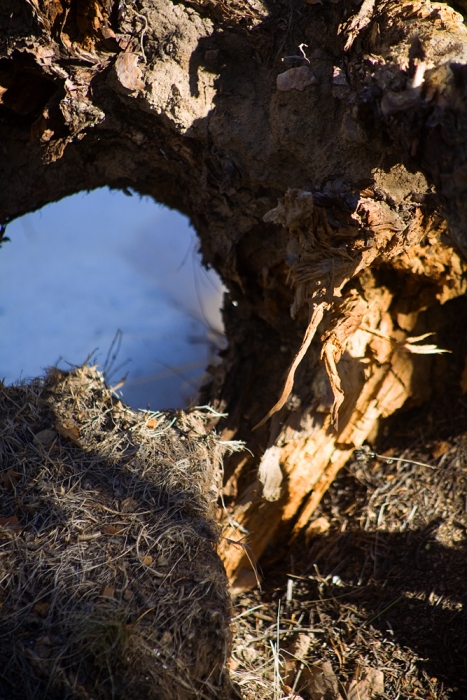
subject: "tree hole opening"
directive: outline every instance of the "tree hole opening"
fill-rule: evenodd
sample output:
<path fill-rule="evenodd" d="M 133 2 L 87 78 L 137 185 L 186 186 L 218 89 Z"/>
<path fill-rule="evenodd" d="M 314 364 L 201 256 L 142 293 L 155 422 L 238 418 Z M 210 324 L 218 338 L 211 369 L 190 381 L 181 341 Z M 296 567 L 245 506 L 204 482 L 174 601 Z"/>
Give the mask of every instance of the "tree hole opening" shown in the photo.
<path fill-rule="evenodd" d="M 108 384 L 115 387 L 128 372 L 127 379 L 119 391 L 124 401 L 133 408 L 163 409 L 184 406 L 195 400 L 207 365 L 214 360 L 225 341 L 220 310 L 223 288 L 217 273 L 202 266 L 194 231 L 186 217 L 155 203 L 152 199 L 106 189 L 74 195 L 13 221 L 8 227 L 0 255 L 0 334 L 3 340 L 0 349 L 0 377 L 8 384 L 42 374 L 46 367 L 56 364 L 62 368 L 82 364 L 92 352 L 91 362 L 104 370 Z"/>

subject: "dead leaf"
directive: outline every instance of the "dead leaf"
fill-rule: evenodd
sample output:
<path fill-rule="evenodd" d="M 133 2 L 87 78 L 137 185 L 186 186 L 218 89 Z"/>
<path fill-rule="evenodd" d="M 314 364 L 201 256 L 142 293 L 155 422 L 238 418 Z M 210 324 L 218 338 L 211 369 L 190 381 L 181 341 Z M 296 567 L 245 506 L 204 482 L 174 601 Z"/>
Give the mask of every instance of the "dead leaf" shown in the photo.
<path fill-rule="evenodd" d="M 56 424 L 56 428 L 59 434 L 64 438 L 68 439 L 76 445 L 82 448 L 82 444 L 79 439 L 79 430 L 74 421 L 69 421 L 65 422 Z"/>
<path fill-rule="evenodd" d="M 22 474 L 19 473 L 10 468 L 2 475 L 1 479 L 1 483 L 2 487 L 8 490 L 14 490 L 16 483 L 22 479 Z"/>
<path fill-rule="evenodd" d="M 109 524 L 102 526 L 102 532 L 107 535 L 117 535 L 121 534 L 124 530 L 125 526 L 121 525 Z"/>
<path fill-rule="evenodd" d="M 236 671 L 239 666 L 240 666 L 241 662 L 239 659 L 235 659 L 234 657 L 231 657 L 229 662 L 228 665 L 229 670 L 232 672 Z"/>
<path fill-rule="evenodd" d="M 124 53 L 121 53 L 117 58 L 114 65 L 115 74 L 120 84 L 126 91 L 135 92 L 143 90 L 145 86 L 142 72 L 138 65 L 139 58 L 138 54 L 128 52 Z"/>
<path fill-rule="evenodd" d="M 45 603 L 37 603 L 34 607 L 34 612 L 36 612 L 40 617 L 45 618 L 47 615 L 50 608 L 51 604 L 47 602 L 43 602 Z"/>
<path fill-rule="evenodd" d="M 71 420 L 62 423 L 63 427 L 71 432 L 75 437 L 79 437 L 79 429 L 74 419 L 69 419 Z"/>
<path fill-rule="evenodd" d="M 304 669 L 302 677 L 306 685 L 303 689 L 310 695 L 311 700 L 342 700 L 342 696 L 339 692 L 338 685 L 338 680 L 333 671 L 331 663 L 327 661 L 318 666 L 314 666 L 309 669 Z"/>
<path fill-rule="evenodd" d="M 149 429 L 154 429 L 158 425 L 158 421 L 156 418 L 152 418 L 147 421 L 146 426 Z"/>
<path fill-rule="evenodd" d="M 134 511 L 137 506 L 137 502 L 132 498 L 130 497 L 123 500 L 121 506 L 121 511 L 124 513 L 128 513 Z"/>
<path fill-rule="evenodd" d="M 169 645 L 172 640 L 172 634 L 167 630 L 166 630 L 163 635 L 161 639 L 161 645 Z"/>
<path fill-rule="evenodd" d="M 109 598 L 114 598 L 115 596 L 115 590 L 113 587 L 109 586 L 105 586 L 101 592 L 101 596 Z"/>
<path fill-rule="evenodd" d="M 444 455 L 451 447 L 450 443 L 446 441 L 440 441 L 435 443 L 431 450 L 432 458 L 437 459 Z"/>
<path fill-rule="evenodd" d="M 142 557 L 141 562 L 146 566 L 150 566 L 153 562 L 153 557 L 149 555 L 145 555 L 147 556 Z"/>
<path fill-rule="evenodd" d="M 287 651 L 286 649 L 285 656 L 282 662 L 282 669 L 281 676 L 283 684 L 283 692 L 286 692 L 286 686 L 293 686 L 295 678 L 297 674 L 297 669 L 298 665 L 297 660 L 287 658 Z M 286 695 L 289 695 L 288 691 Z"/>
<path fill-rule="evenodd" d="M 6 531 L 10 531 L 13 534 L 20 534 L 23 528 L 19 521 L 18 517 L 15 514 L 14 516 L 4 517 L 0 517 L 0 528 L 4 528 Z"/>
<path fill-rule="evenodd" d="M 350 683 L 348 687 L 346 696 L 348 700 L 370 700 L 372 696 L 384 694 L 384 675 L 382 671 L 368 667 L 365 667 L 361 669 L 357 669 L 356 676 Z M 360 680 L 357 680 L 357 676 L 359 676 Z"/>

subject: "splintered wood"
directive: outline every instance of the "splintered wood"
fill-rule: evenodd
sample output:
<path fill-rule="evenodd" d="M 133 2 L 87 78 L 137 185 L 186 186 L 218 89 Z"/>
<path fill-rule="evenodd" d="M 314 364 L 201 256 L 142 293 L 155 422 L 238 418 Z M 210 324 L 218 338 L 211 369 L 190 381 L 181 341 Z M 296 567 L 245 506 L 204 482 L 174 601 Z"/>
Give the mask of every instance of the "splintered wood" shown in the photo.
<path fill-rule="evenodd" d="M 227 572 L 237 589 L 252 585 L 251 563 L 260 556 L 273 537 L 278 541 L 297 536 L 306 526 L 323 495 L 354 450 L 375 432 L 380 418 L 389 416 L 411 397 L 424 394 L 414 364 L 415 356 L 440 352 L 436 345 L 421 344 L 426 335 L 415 338 L 407 337 L 415 325 L 420 311 L 438 300 L 442 303 L 466 292 L 465 265 L 454 251 L 442 243 L 440 235 L 446 231 L 443 220 L 416 207 L 408 223 L 384 202 L 368 197 L 361 198 L 352 214 L 337 228 L 328 222 L 325 209 L 314 206 L 311 193 L 290 189 L 264 220 L 284 225 L 290 235 L 289 280 L 296 293 L 291 313 L 294 318 L 304 304 L 309 306 L 309 321 L 301 346 L 288 370 L 280 397 L 256 428 L 269 421 L 269 445 L 261 459 L 257 477 L 245 487 L 225 514 L 224 535 L 220 548 Z M 319 329 L 322 364 L 314 381 L 325 389 L 315 392 L 321 400 L 300 412 L 298 424 L 288 403 L 293 392 L 295 374 Z M 395 303 L 395 289 L 376 280 L 375 271 L 382 268 L 413 278 L 418 282 L 419 300 L 415 297 L 406 309 Z M 241 467 L 233 477 L 240 481 Z"/>

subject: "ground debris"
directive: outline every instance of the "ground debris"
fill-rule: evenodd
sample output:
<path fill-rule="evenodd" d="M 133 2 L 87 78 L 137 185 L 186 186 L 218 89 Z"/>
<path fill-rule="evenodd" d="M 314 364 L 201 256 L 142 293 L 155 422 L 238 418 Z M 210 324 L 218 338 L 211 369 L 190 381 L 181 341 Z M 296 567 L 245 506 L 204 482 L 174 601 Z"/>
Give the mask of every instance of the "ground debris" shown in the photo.
<path fill-rule="evenodd" d="M 261 563 L 263 590 L 240 594 L 235 600 L 233 662 L 232 673 L 247 700 L 276 698 L 301 700 L 379 700 L 463 700 L 467 695 L 467 637 L 465 581 L 467 577 L 467 405 L 452 392 L 392 419 L 378 445 L 357 451 L 323 498 L 309 529 L 286 550 L 269 550 Z M 270 646 L 274 644 L 281 663 L 281 694 L 274 694 L 274 655 Z M 253 650 L 248 657 L 237 654 L 241 646 Z"/>
<path fill-rule="evenodd" d="M 338 680 L 334 672 L 330 662 L 323 662 L 323 664 L 311 668 L 308 672 L 308 678 L 304 688 L 309 694 L 312 700 L 343 700 L 339 690 Z"/>
<path fill-rule="evenodd" d="M 215 550 L 219 530 L 215 523 L 217 488 L 224 445 L 207 428 L 212 416 L 206 411 L 166 413 L 132 412 L 117 399 L 94 368 L 84 366 L 67 373 L 52 368 L 44 378 L 14 386 L 0 385 L 0 697 L 4 700 L 34 700 L 132 698 L 179 700 L 186 698 L 230 698 L 231 688 L 224 667 L 230 644 L 230 604 L 225 573 Z"/>

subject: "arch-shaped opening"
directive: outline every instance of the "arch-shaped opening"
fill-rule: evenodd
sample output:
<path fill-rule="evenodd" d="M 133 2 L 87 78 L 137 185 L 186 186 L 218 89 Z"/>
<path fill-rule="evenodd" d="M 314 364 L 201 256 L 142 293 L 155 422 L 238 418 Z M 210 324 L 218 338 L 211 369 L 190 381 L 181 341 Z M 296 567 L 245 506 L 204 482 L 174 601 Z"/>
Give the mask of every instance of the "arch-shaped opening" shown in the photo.
<path fill-rule="evenodd" d="M 120 390 L 123 398 L 131 407 L 158 409 L 185 405 L 194 399 L 208 363 L 224 340 L 220 310 L 222 285 L 215 273 L 202 267 L 193 230 L 186 216 L 157 204 L 149 197 L 127 196 L 121 191 L 99 189 L 68 197 L 16 220 L 8 226 L 8 239 L 0 253 L 0 334 L 3 340 L 0 349 L 0 375 L 8 383 L 27 377 L 39 376 L 46 367 L 56 363 L 65 368 L 70 364 L 81 364 L 92 352 L 94 362 L 104 369 L 110 386 L 116 385 L 128 373 L 127 379 Z"/>

